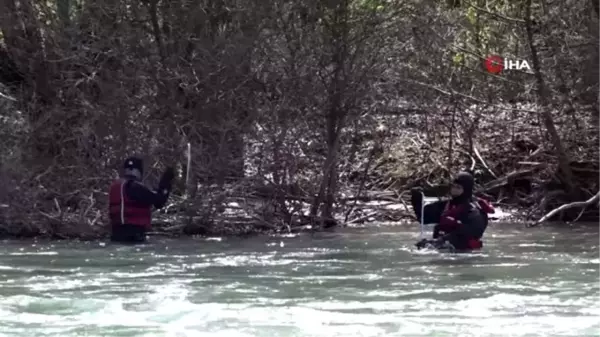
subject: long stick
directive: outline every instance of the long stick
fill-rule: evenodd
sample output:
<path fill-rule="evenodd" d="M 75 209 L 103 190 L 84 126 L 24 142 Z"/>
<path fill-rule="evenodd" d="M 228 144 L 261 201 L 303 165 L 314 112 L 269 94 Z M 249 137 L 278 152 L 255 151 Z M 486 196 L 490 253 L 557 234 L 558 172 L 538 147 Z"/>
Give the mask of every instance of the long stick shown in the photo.
<path fill-rule="evenodd" d="M 421 208 L 420 213 L 421 217 L 420 226 L 420 239 L 423 239 L 424 235 L 424 224 L 425 226 L 424 219 L 425 200 L 425 196 L 423 192 L 421 192 Z"/>
<path fill-rule="evenodd" d="M 191 144 L 189 141 L 187 144 L 187 159 L 186 178 L 185 184 L 186 188 L 186 196 L 189 196 L 190 189 L 191 169 Z"/>

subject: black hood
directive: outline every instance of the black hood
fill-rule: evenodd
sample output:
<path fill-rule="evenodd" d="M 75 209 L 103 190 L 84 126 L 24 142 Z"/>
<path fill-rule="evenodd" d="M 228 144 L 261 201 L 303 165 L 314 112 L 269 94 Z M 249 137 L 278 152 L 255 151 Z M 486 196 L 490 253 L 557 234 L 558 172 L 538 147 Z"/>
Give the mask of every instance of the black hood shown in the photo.
<path fill-rule="evenodd" d="M 468 202 L 472 200 L 474 184 L 474 178 L 470 173 L 466 172 L 460 172 L 453 181 L 453 184 L 461 185 L 464 191 L 463 194 L 459 196 L 452 199 L 453 203 Z"/>
<path fill-rule="evenodd" d="M 132 176 L 138 178 L 136 179 L 140 179 L 143 175 L 143 161 L 141 158 L 135 157 L 130 157 L 125 160 L 123 168 L 124 168 L 124 175 L 127 176 Z"/>

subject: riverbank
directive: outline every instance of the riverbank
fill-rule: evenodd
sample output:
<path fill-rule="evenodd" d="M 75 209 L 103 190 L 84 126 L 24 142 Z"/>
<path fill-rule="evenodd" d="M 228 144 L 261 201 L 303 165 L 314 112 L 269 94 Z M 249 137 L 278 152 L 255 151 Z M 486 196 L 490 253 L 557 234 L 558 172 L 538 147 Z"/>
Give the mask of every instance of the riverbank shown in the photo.
<path fill-rule="evenodd" d="M 378 193 L 380 200 L 360 201 L 349 198 L 353 201 L 352 212 L 336 214 L 337 225 L 328 225 L 318 221 L 311 221 L 308 217 L 294 218 L 290 223 L 270 222 L 248 215 L 256 212 L 256 208 L 265 207 L 267 201 L 259 199 L 251 200 L 246 199 L 244 203 L 237 201 L 225 202 L 216 212 L 209 215 L 205 207 L 203 216 L 191 208 L 181 199 L 176 203 L 169 204 L 165 209 L 155 212 L 152 229 L 148 236 L 173 237 L 198 236 L 214 237 L 231 236 L 247 236 L 296 233 L 335 230 L 340 227 L 377 225 L 383 223 L 412 227 L 418 231 L 418 225 L 411 206 L 404 200 L 384 197 L 385 193 Z M 50 214 L 42 213 L 41 217 L 32 217 L 32 221 L 26 224 L 0 225 L 0 239 L 22 239 L 39 238 L 65 240 L 72 239 L 87 241 L 102 240 L 108 238 L 110 231 L 109 225 L 103 216 L 81 222 L 80 214 L 63 212 L 63 214 Z M 528 224 L 517 219 L 525 214 L 525 210 L 518 210 L 496 205 L 496 212 L 491 218 L 491 222 L 507 222 Z M 95 210 L 95 214 L 102 214 L 99 210 Z M 310 207 L 306 203 L 305 208 Z"/>
<path fill-rule="evenodd" d="M 323 211 L 311 218 L 311 207 L 321 187 L 327 150 L 323 143 L 313 142 L 308 135 L 285 143 L 287 154 L 276 160 L 264 154 L 275 151 L 267 133 L 255 136 L 262 141 L 249 141 L 244 155 L 245 171 L 241 177 L 205 182 L 202 174 L 211 168 L 190 155 L 173 161 L 161 153 L 144 182 L 156 181 L 163 167 L 176 165 L 179 173 L 172 200 L 166 209 L 156 213 L 153 235 L 247 235 L 321 230 L 347 224 L 387 222 L 414 222 L 414 212 L 409 208 L 408 193 L 413 186 L 422 186 L 427 196 L 445 195 L 448 179 L 459 170 L 470 170 L 476 178 L 476 193 L 510 214 L 509 221 L 532 224 L 541 219 L 548 221 L 586 222 L 598 220 L 598 178 L 598 147 L 582 143 L 571 128 L 562 129 L 564 148 L 570 153 L 571 185 L 565 184 L 557 154 L 547 142 L 539 138 L 539 123 L 530 116 L 537 107 L 529 105 L 508 105 L 486 109 L 479 107 L 465 109 L 459 112 L 464 121 L 455 128 L 447 128 L 453 117 L 447 114 L 428 116 L 427 111 L 404 108 L 391 112 L 384 112 L 371 123 L 347 128 L 339 153 L 334 194 L 331 199 L 323 194 L 317 204 L 320 211 L 331 201 L 333 219 L 322 218 Z M 106 189 L 117 175 L 121 160 L 115 155 L 97 162 L 75 160 L 73 165 L 58 164 L 30 167 L 17 155 L 17 147 L 3 155 L 7 158 L 0 167 L 0 237 L 49 237 L 61 239 L 94 239 L 105 237 L 108 233 Z M 589 119 L 585 133 L 593 139 L 598 136 Z M 475 118 L 478 122 L 476 133 L 464 133 Z M 555 112 L 557 125 L 566 125 L 565 116 Z M 569 204 L 575 206 L 544 217 L 554 210 Z"/>

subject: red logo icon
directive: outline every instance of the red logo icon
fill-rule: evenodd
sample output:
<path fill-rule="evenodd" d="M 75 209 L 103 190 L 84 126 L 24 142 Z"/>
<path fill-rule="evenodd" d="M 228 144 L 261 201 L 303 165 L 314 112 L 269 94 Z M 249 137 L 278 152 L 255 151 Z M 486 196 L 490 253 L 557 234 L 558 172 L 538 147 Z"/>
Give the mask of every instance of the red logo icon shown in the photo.
<path fill-rule="evenodd" d="M 484 64 L 485 67 L 488 72 L 494 74 L 499 74 L 504 68 L 504 60 L 502 57 L 495 55 L 491 55 L 486 58 Z"/>

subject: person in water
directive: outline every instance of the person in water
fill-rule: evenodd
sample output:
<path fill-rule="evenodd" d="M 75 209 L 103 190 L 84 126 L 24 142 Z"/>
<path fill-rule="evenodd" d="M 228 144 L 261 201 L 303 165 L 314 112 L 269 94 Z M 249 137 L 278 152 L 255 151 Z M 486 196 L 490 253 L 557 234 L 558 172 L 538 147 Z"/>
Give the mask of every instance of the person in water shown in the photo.
<path fill-rule="evenodd" d="M 109 214 L 111 225 L 111 241 L 125 243 L 140 243 L 145 242 L 147 231 L 151 228 L 152 208 L 160 209 L 166 204 L 172 187 L 172 182 L 175 175 L 173 168 L 167 168 L 161 178 L 157 190 L 152 190 L 147 187 L 141 182 L 143 175 L 143 162 L 141 158 L 131 157 L 125 160 L 123 174 L 122 178 L 116 180 L 111 184 L 109 192 Z"/>
<path fill-rule="evenodd" d="M 416 244 L 418 248 L 424 248 L 428 243 L 437 248 L 450 244 L 454 250 L 476 250 L 482 248 L 483 244 L 481 239 L 488 225 L 488 214 L 494 213 L 494 209 L 486 200 L 473 196 L 474 180 L 472 175 L 467 172 L 460 172 L 453 181 L 450 193 L 452 198 L 447 201 L 440 201 L 426 205 L 423 214 L 423 223 L 437 223 L 433 231 L 433 240 L 424 239 Z M 423 201 L 422 191 L 419 187 L 411 189 L 411 203 L 419 221 L 421 221 L 421 208 Z"/>

